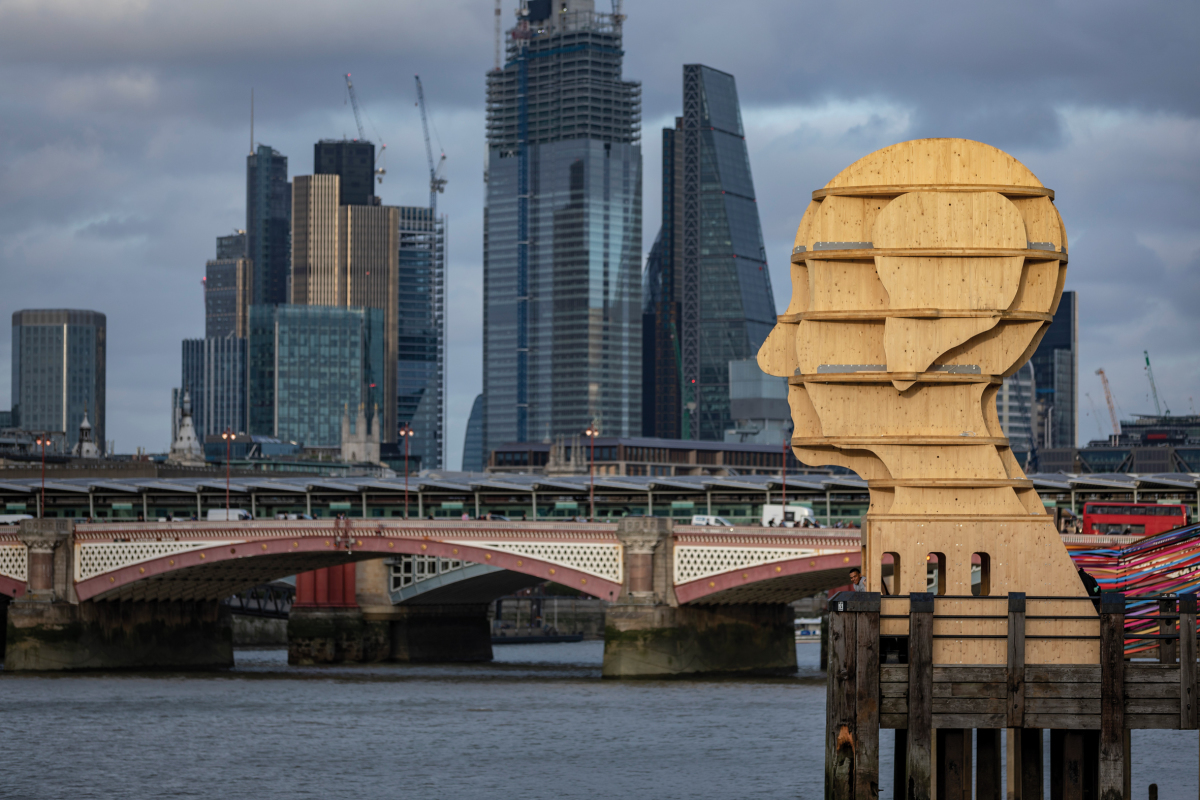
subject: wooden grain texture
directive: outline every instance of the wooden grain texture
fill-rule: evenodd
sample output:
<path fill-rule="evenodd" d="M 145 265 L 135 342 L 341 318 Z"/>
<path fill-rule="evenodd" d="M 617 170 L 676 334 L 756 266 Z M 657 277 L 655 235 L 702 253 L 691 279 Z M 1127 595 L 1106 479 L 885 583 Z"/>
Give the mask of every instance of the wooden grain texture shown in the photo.
<path fill-rule="evenodd" d="M 1180 723 L 1182 729 L 1196 729 L 1200 720 L 1197 704 L 1197 646 L 1196 627 L 1197 603 L 1195 594 L 1185 594 L 1178 597 L 1179 625 L 1180 635 L 1178 653 L 1180 671 L 1179 675 Z"/>
<path fill-rule="evenodd" d="M 854 760 L 856 713 L 856 691 L 855 687 L 857 640 L 856 613 L 831 611 L 829 615 L 829 642 L 827 682 L 825 777 L 826 797 L 832 800 L 854 800 Z"/>
<path fill-rule="evenodd" d="M 856 738 L 854 760 L 854 796 L 856 800 L 873 800 L 879 795 L 879 734 L 880 712 L 879 649 L 880 615 L 877 607 L 875 611 L 854 611 L 856 629 L 857 651 L 855 658 L 855 708 Z"/>
<path fill-rule="evenodd" d="M 906 773 L 908 778 L 906 800 L 931 800 L 933 775 L 931 762 L 933 721 L 932 703 L 933 665 L 933 599 L 931 595 L 914 592 L 911 597 L 908 676 L 909 680 L 907 729 L 908 733 L 908 745 Z"/>
<path fill-rule="evenodd" d="M 1122 800 L 1126 781 L 1125 732 L 1128 722 L 1125 716 L 1126 663 L 1124 656 L 1124 596 L 1114 593 L 1102 594 L 1101 612 L 1100 655 L 1101 707 L 1099 753 L 1099 793 L 1101 800 Z"/>
<path fill-rule="evenodd" d="M 970 800 L 972 771 L 971 758 L 972 730 L 963 728 L 938 728 L 937 733 L 937 797 L 941 800 Z"/>
<path fill-rule="evenodd" d="M 870 590 L 880 590 L 883 553 L 899 556 L 894 580 L 908 593 L 925 587 L 928 554 L 944 554 L 939 581 L 947 594 L 971 595 L 970 562 L 976 552 L 989 557 L 989 593 L 1084 597 L 1083 589 L 1050 517 L 1011 452 L 995 411 L 998 383 L 1028 359 L 1046 331 L 1062 293 L 1068 249 L 1064 225 L 1050 193 L 1016 158 L 986 144 L 959 139 L 931 139 L 900 143 L 863 157 L 840 172 L 810 201 L 798 227 L 792 255 L 792 300 L 760 352 L 760 365 L 771 374 L 787 376 L 794 425 L 793 454 L 805 464 L 844 466 L 872 483 L 864 568 Z M 1098 635 L 1095 621 L 1028 621 L 1025 664 L 1098 664 L 1099 646 Z M 939 623 L 930 658 L 936 663 L 1005 664 L 1004 639 L 979 638 L 1004 634 L 984 620 Z M 1070 603 L 1058 603 L 1042 616 L 1071 615 Z M 902 625 L 884 620 L 880 629 L 892 636 Z"/>
<path fill-rule="evenodd" d="M 1024 728 L 1026 693 L 1026 642 L 1025 638 L 1026 594 L 1018 592 L 1008 594 L 1008 611 L 1006 648 L 1007 664 L 1006 672 L 1007 726 L 1011 728 Z"/>

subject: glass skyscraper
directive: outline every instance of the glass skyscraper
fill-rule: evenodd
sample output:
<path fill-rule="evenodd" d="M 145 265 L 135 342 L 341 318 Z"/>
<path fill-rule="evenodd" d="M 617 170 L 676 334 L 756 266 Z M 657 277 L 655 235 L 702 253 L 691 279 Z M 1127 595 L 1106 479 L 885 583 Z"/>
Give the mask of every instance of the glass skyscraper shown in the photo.
<path fill-rule="evenodd" d="M 287 175 L 287 158 L 269 146 L 259 145 L 256 152 L 247 157 L 246 255 L 253 263 L 253 285 L 252 300 L 253 304 L 274 305 L 287 303 L 291 250 L 291 188 Z"/>
<path fill-rule="evenodd" d="M 411 426 L 415 435 L 409 440 L 410 454 L 419 456 L 421 469 L 441 469 L 445 460 L 444 412 L 445 400 L 445 284 L 446 224 L 444 216 L 436 220 L 428 207 L 399 207 L 399 341 L 397 371 L 397 416 L 400 427 Z"/>
<path fill-rule="evenodd" d="M 198 438 L 203 442 L 205 436 L 219 434 L 227 429 L 237 433 L 246 433 L 246 359 L 247 339 L 229 335 L 200 339 L 185 339 L 182 343 L 182 365 L 181 388 L 190 394 L 193 424 Z"/>
<path fill-rule="evenodd" d="M 607 436 L 636 436 L 641 430 L 641 315 L 639 310 L 641 234 L 640 84 L 622 80 L 622 18 L 595 12 L 593 0 L 522 0 L 517 26 L 510 31 L 506 64 L 487 76 L 488 171 L 484 228 L 484 314 L 483 435 L 486 450 L 502 443 L 578 434 L 595 422 Z"/>
<path fill-rule="evenodd" d="M 1077 294 L 1073 291 L 1064 291 L 1051 323 L 1030 360 L 1033 366 L 1036 403 L 1036 423 L 1039 448 L 1072 448 L 1077 446 L 1078 328 Z"/>
<path fill-rule="evenodd" d="M 14 425 L 29 432 L 63 432 L 70 447 L 78 442 L 80 424 L 86 410 L 93 432 L 93 439 L 103 453 L 106 448 L 105 429 L 106 357 L 106 316 L 93 310 L 19 310 L 12 315 L 11 387 Z"/>
<path fill-rule="evenodd" d="M 775 309 L 734 77 L 701 64 L 683 66 L 683 116 L 676 119 L 675 129 L 663 129 L 662 227 L 649 256 L 643 283 L 643 435 L 652 437 L 721 440 L 731 423 L 728 363 L 754 357 L 775 323 Z"/>
<path fill-rule="evenodd" d="M 250 434 L 268 435 L 313 446 L 341 446 L 341 419 L 346 409 L 354 416 L 361 405 L 369 419 L 377 409 L 382 416 L 385 406 L 385 363 L 388 350 L 385 311 L 376 308 L 287 305 L 252 307 L 250 313 L 248 406 Z"/>
<path fill-rule="evenodd" d="M 321 140 L 314 145 L 314 174 L 337 174 L 340 178 L 338 204 L 343 205 L 371 205 L 378 204 L 374 194 L 375 148 L 373 142 L 353 140 Z"/>

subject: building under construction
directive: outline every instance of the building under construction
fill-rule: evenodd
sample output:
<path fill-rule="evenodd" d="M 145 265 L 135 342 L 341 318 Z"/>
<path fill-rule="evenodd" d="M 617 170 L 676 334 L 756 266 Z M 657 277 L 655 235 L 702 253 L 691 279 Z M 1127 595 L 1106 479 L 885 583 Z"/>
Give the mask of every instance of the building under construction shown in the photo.
<path fill-rule="evenodd" d="M 522 0 L 516 26 L 508 31 L 506 61 L 487 75 L 487 186 L 484 232 L 484 440 L 489 450 L 501 443 L 577 434 L 596 423 L 606 435 L 631 436 L 641 432 L 641 327 L 640 298 L 641 214 L 640 84 L 622 79 L 622 15 L 596 13 L 593 0 Z"/>

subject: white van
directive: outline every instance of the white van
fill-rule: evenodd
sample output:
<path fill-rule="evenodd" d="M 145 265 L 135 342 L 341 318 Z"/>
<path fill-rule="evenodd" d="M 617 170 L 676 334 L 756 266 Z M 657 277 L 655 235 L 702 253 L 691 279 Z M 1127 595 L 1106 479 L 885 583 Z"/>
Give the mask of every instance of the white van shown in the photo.
<path fill-rule="evenodd" d="M 691 521 L 691 525 L 698 526 L 721 526 L 732 527 L 732 523 L 718 516 L 702 515 L 694 515 Z"/>
<path fill-rule="evenodd" d="M 207 521 L 237 521 L 252 520 L 251 513 L 243 509 L 209 509 L 207 513 Z"/>
<path fill-rule="evenodd" d="M 761 526 L 766 527 L 800 527 L 806 524 L 810 527 L 816 527 L 815 515 L 811 507 L 806 505 L 788 504 L 785 510 L 781 504 L 765 505 L 762 508 Z"/>

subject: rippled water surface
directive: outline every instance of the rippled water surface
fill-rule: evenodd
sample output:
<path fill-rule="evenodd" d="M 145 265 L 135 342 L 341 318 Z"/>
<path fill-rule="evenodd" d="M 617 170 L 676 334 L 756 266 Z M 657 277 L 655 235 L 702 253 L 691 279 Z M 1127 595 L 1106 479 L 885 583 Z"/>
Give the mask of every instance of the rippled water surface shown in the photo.
<path fill-rule="evenodd" d="M 282 650 L 239 650 L 236 669 L 225 673 L 32 677 L 0 675 L 0 798 L 238 798 L 644 798 L 821 798 L 823 777 L 824 677 L 816 668 L 817 646 L 798 645 L 801 670 L 793 679 L 617 682 L 600 680 L 601 642 L 496 646 L 496 661 L 485 665 L 292 668 Z M 1149 780 L 1158 780 L 1161 800 L 1196 799 L 1197 735 L 1193 732 L 1135 732 L 1134 798 L 1144 798 Z M 891 733 L 882 732 L 881 797 L 890 798 Z M 1141 764 L 1153 760 L 1154 776 Z"/>

